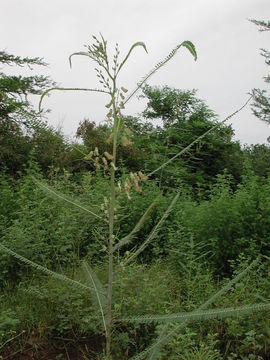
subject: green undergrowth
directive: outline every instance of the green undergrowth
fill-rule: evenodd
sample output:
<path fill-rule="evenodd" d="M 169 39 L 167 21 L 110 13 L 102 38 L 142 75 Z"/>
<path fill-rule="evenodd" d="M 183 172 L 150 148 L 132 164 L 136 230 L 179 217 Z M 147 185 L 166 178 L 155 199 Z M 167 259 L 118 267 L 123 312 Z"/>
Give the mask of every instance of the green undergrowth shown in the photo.
<path fill-rule="evenodd" d="M 270 184 L 268 179 L 263 180 L 250 173 L 236 189 L 232 190 L 229 176 L 221 174 L 205 198 L 199 201 L 183 188 L 173 211 L 166 220 L 152 244 L 138 257 L 137 261 L 126 265 L 125 261 L 134 250 L 134 246 L 143 242 L 164 213 L 172 199 L 171 191 L 162 192 L 157 181 L 148 181 L 143 190 L 143 195 L 134 191 L 130 193 L 131 198 L 128 203 L 121 192 L 117 199 L 116 235 L 120 240 L 129 233 L 155 198 L 155 204 L 144 221 L 144 228 L 138 231 L 135 242 L 126 245 L 116 252 L 116 261 L 112 309 L 116 318 L 132 316 L 180 313 L 194 311 L 240 271 L 244 269 L 258 254 L 262 255 L 261 263 L 226 294 L 218 299 L 210 308 L 228 308 L 267 302 L 270 296 L 269 271 L 269 202 Z M 107 281 L 107 274 L 102 260 L 106 254 L 103 250 L 107 230 L 106 223 L 98 218 L 92 219 L 76 205 L 82 206 L 98 215 L 105 213 L 108 194 L 108 178 L 101 173 L 85 173 L 79 181 L 74 179 L 72 174 L 52 172 L 50 178 L 46 180 L 32 166 L 26 175 L 14 181 L 4 174 L 1 178 L 1 217 L 0 228 L 2 244 L 27 259 L 81 283 L 87 283 L 81 264 L 84 259 L 94 268 L 104 285 Z M 70 339 L 67 351 L 70 357 L 77 348 L 77 359 L 101 359 L 104 342 L 102 325 L 93 298 L 87 289 L 74 287 L 61 279 L 43 275 L 7 253 L 0 252 L 0 353 L 4 358 L 13 351 L 22 355 L 31 348 L 37 360 L 49 356 L 53 359 L 62 354 L 64 359 L 69 359 L 58 343 Z M 206 321 L 188 325 L 181 332 L 176 331 L 160 353 L 160 359 L 268 359 L 270 344 L 269 311 L 238 318 Z M 148 324 L 132 324 L 123 322 L 114 324 L 112 353 L 115 359 L 128 359 L 145 348 L 163 331 L 162 325 Z M 47 345 L 54 343 L 55 354 L 46 355 Z M 172 332 L 177 325 L 169 324 L 169 328 Z M 126 178 L 127 174 L 123 172 L 119 180 Z M 62 201 L 60 194 L 71 202 Z M 72 204 L 75 193 L 77 205 Z M 37 186 L 36 180 L 43 186 Z"/>
<path fill-rule="evenodd" d="M 34 339 L 34 352 L 37 359 L 46 341 L 58 338 L 71 338 L 78 343 L 80 339 L 95 339 L 103 331 L 98 316 L 95 312 L 87 291 L 81 290 L 72 291 L 71 287 L 53 278 L 36 276 L 29 279 L 24 279 L 15 287 L 6 287 L 0 298 L 0 346 L 5 348 L 4 343 L 13 338 L 9 344 L 14 350 L 19 348 L 22 354 L 28 346 L 29 338 Z M 124 268 L 118 267 L 114 283 L 114 297 L 113 308 L 116 316 L 129 316 L 147 313 L 152 314 L 181 312 L 194 310 L 227 282 L 227 279 L 217 280 L 206 265 L 199 261 L 196 265 L 192 264 L 192 277 L 187 273 L 163 261 L 157 261 L 148 266 L 135 264 Z M 269 311 L 266 313 L 247 317 L 205 322 L 187 326 L 184 331 L 174 335 L 162 352 L 162 359 L 220 359 L 224 358 L 259 359 L 269 355 L 270 337 Z M 212 308 L 229 307 L 255 303 L 262 299 L 266 301 L 269 295 L 270 285 L 264 280 L 268 270 L 267 265 L 261 264 L 256 273 L 247 275 L 243 280 L 230 290 L 226 297 L 220 298 Z M 113 353 L 116 359 L 128 359 L 136 352 L 143 349 L 146 343 L 150 341 L 159 330 L 160 326 L 144 325 L 117 324 L 113 336 L 114 340 Z M 247 259 L 240 257 L 237 262 L 231 263 L 231 268 L 235 275 L 247 265 Z M 79 267 L 74 274 L 74 279 L 83 283 L 85 279 L 82 271 Z M 100 266 L 95 268 L 102 281 L 106 281 L 106 271 Z M 191 265 L 190 260 L 187 256 L 185 264 L 187 268 Z"/>

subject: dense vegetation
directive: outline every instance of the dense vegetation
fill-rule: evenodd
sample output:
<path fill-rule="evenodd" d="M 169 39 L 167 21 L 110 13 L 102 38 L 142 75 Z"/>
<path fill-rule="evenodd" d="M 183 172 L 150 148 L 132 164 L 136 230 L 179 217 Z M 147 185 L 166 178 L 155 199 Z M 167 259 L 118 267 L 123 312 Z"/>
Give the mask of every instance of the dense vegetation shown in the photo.
<path fill-rule="evenodd" d="M 0 73 L 0 192 L 1 196 L 0 209 L 0 359 L 101 359 L 109 356 L 113 359 L 158 359 L 266 359 L 270 358 L 269 268 L 270 246 L 270 148 L 267 144 L 242 147 L 233 138 L 233 129 L 224 123 L 218 125 L 218 116 L 201 100 L 197 98 L 196 91 L 142 85 L 142 96 L 148 100 L 141 117 L 123 116 L 116 108 L 109 112 L 107 124 L 97 125 L 86 118 L 80 122 L 77 131 L 78 142 L 69 143 L 61 133 L 48 126 L 28 101 L 27 95 L 38 94 L 54 82 L 44 77 L 9 77 Z M 112 316 L 109 355 L 108 350 L 108 323 L 103 327 L 99 311 L 106 313 L 101 301 L 108 302 L 108 295 L 102 294 L 102 286 L 110 284 L 107 266 L 112 254 L 110 247 L 114 250 L 111 307 Z M 1 52 L 0 61 L 8 65 L 45 65 L 41 59 L 24 59 Z M 112 197 L 111 173 L 115 176 L 114 231 L 108 229 L 111 214 L 110 201 Z M 112 164 L 114 125 L 118 124 L 118 161 Z M 136 356 L 158 338 L 162 346 L 156 346 L 149 356 Z M 100 56 L 105 54 L 106 43 L 95 39 Z M 160 314 L 169 318 L 164 326 L 160 321 L 153 321 L 154 316 Z M 154 126 L 152 119 L 161 119 L 160 126 Z M 177 323 L 170 318 L 169 314 L 178 314 Z M 120 97 L 124 100 L 126 89 L 121 87 Z M 196 54 L 190 44 L 186 44 L 193 56 Z M 149 313 L 150 321 L 140 318 Z M 93 283 L 97 289 L 90 291 Z M 225 309 L 223 315 L 218 309 Z"/>

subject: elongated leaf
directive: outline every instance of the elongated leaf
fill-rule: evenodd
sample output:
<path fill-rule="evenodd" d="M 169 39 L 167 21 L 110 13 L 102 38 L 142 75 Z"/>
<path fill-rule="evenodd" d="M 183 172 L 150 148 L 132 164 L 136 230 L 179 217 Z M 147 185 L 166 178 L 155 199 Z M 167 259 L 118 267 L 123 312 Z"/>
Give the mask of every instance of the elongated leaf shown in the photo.
<path fill-rule="evenodd" d="M 146 46 L 143 42 L 137 42 L 133 44 L 128 52 L 128 53 L 120 65 L 118 69 L 117 74 L 118 74 L 125 63 L 128 59 L 130 55 L 135 48 L 139 46 L 143 47 L 147 54 L 148 52 Z"/>
<path fill-rule="evenodd" d="M 124 265 L 128 264 L 129 263 L 141 253 L 146 247 L 158 234 L 160 229 L 164 222 L 167 218 L 172 210 L 175 204 L 179 197 L 179 192 L 173 199 L 169 206 L 165 212 L 162 217 L 153 229 L 150 234 L 141 246 L 125 261 Z"/>
<path fill-rule="evenodd" d="M 182 44 L 182 46 L 186 47 L 194 58 L 195 62 L 197 59 L 197 54 L 196 49 L 194 45 L 191 41 L 184 41 Z"/>
<path fill-rule="evenodd" d="M 113 248 L 113 252 L 117 250 L 121 247 L 127 244 L 131 243 L 136 236 L 138 232 L 143 226 L 148 218 L 151 212 L 158 202 L 159 196 L 151 203 L 151 204 L 147 209 L 143 215 L 130 233 L 120 240 Z"/>
<path fill-rule="evenodd" d="M 33 268 L 37 269 L 37 270 L 46 274 L 56 279 L 63 281 L 76 288 L 83 290 L 91 291 L 95 290 L 93 288 L 83 284 L 66 276 L 56 272 L 52 271 L 47 268 L 32 261 L 24 257 L 8 248 L 2 244 L 0 242 L 0 249 L 3 251 L 16 258 L 25 264 L 30 266 Z"/>
<path fill-rule="evenodd" d="M 66 195 L 64 195 L 55 190 L 49 186 L 39 181 L 35 178 L 33 177 L 34 182 L 43 190 L 49 194 L 49 195 L 54 196 L 64 201 L 69 203 L 78 208 L 90 214 L 95 217 L 104 221 L 107 222 L 107 220 L 106 220 L 83 205 L 81 205 L 78 201 L 71 198 Z"/>
<path fill-rule="evenodd" d="M 150 355 L 149 353 L 149 360 L 157 360 L 159 356 L 161 345 L 162 347 L 162 340 L 166 334 L 168 329 L 169 324 L 165 324 L 162 328 L 157 339 L 157 343 L 160 345 L 157 345 L 154 349 Z"/>
<path fill-rule="evenodd" d="M 143 85 L 147 82 L 150 77 L 154 74 L 168 62 L 175 56 L 179 49 L 183 46 L 187 48 L 190 52 L 194 58 L 195 61 L 197 59 L 197 55 L 195 47 L 192 42 L 188 41 L 184 41 L 173 49 L 165 59 L 156 64 L 156 66 L 138 83 L 136 88 L 126 99 L 124 103 L 127 103 Z"/>
<path fill-rule="evenodd" d="M 168 327 L 166 323 L 164 330 L 165 335 L 161 336 L 156 340 L 149 346 L 140 353 L 131 358 L 131 360 L 140 360 L 145 359 L 148 353 L 151 360 L 151 354 L 153 354 L 157 348 L 159 349 L 168 342 L 170 338 L 180 331 L 187 325 L 187 321 L 183 321 L 183 322 L 170 331 L 167 331 Z M 193 313 L 195 313 L 204 310 L 232 288 L 232 286 L 239 282 L 248 272 L 259 263 L 259 257 L 248 266 L 230 281 L 226 285 L 213 295 L 204 303 L 196 309 Z"/>
<path fill-rule="evenodd" d="M 71 54 L 69 57 L 69 64 L 71 69 L 72 65 L 72 57 L 75 56 L 86 56 L 92 59 L 93 59 L 91 55 L 89 54 L 91 53 L 81 51 L 80 52 L 76 52 Z"/>
<path fill-rule="evenodd" d="M 174 160 L 190 150 L 192 147 L 205 137 L 211 132 L 218 128 L 219 127 L 224 123 L 233 117 L 245 107 L 251 100 L 253 96 L 251 96 L 245 103 L 244 105 L 233 113 L 228 116 L 223 120 L 215 125 L 211 128 L 205 132 L 205 133 L 198 137 L 186 147 L 179 152 L 164 163 L 156 169 L 147 175 L 148 176 L 152 176 L 152 175 L 165 167 Z"/>
<path fill-rule="evenodd" d="M 83 264 L 83 268 L 86 274 L 89 281 L 92 285 L 97 301 L 99 310 L 101 314 L 102 321 L 104 328 L 106 335 L 107 333 L 107 329 L 106 322 L 105 318 L 107 310 L 107 305 L 106 301 L 105 292 L 102 284 L 98 277 L 90 266 L 84 260 Z"/>
<path fill-rule="evenodd" d="M 49 92 L 54 91 L 85 91 L 96 92 L 109 94 L 110 93 L 102 89 L 88 88 L 78 88 L 60 87 L 55 87 L 45 90 L 41 96 L 39 103 L 39 111 L 41 111 L 41 105 L 44 98 Z"/>
<path fill-rule="evenodd" d="M 168 315 L 146 315 L 142 316 L 119 319 L 120 322 L 145 323 L 153 323 L 151 322 L 160 323 L 166 323 L 181 322 L 185 321 L 189 323 L 199 321 L 206 321 L 212 319 L 222 319 L 230 317 L 234 317 L 245 316 L 251 315 L 257 312 L 270 310 L 270 303 L 259 303 L 257 304 L 249 305 L 232 308 L 215 309 L 195 312 L 185 313 L 180 313 Z"/>

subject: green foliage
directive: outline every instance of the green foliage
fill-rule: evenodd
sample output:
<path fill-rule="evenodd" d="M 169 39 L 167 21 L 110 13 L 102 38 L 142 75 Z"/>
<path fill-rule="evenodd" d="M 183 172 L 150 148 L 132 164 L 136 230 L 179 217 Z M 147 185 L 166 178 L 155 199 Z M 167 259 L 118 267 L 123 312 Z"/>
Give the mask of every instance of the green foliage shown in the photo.
<path fill-rule="evenodd" d="M 27 98 L 28 95 L 40 95 L 49 86 L 53 83 L 48 77 L 37 75 L 28 77 L 7 75 L 0 73 L 0 119 L 12 120 L 18 123 L 21 121 L 26 124 L 34 120 L 34 113 Z M 1 50 L 0 55 L 0 63 L 4 65 L 13 66 L 13 65 L 21 67 L 26 66 L 32 70 L 32 66 L 38 65 L 39 66 L 46 66 L 47 64 L 40 58 L 23 58 L 9 54 Z"/>
<path fill-rule="evenodd" d="M 263 89 L 253 89 L 252 92 L 254 103 L 252 104 L 252 108 L 254 115 L 258 117 L 259 119 L 264 121 L 268 123 L 270 122 L 270 99 L 267 90 Z M 251 20 L 254 24 L 260 27 L 258 31 L 270 31 L 270 22 L 265 21 Z M 265 59 L 265 63 L 270 66 L 270 54 L 269 50 L 261 49 L 261 54 Z M 268 76 L 264 77 L 265 83 L 269 83 L 270 81 L 270 75 L 266 75 Z"/>
<path fill-rule="evenodd" d="M 183 242 L 188 241 L 190 236 L 192 236 L 195 244 L 202 244 L 204 247 L 204 251 L 210 251 L 210 255 L 209 262 L 213 264 L 218 274 L 229 271 L 229 265 L 228 261 L 235 259 L 242 253 L 252 257 L 259 252 L 269 256 L 269 244 L 268 240 L 269 222 L 269 195 L 269 180 L 262 184 L 256 176 L 250 174 L 245 177 L 244 183 L 239 185 L 234 193 L 232 190 L 230 178 L 225 175 L 218 176 L 216 184 L 212 186 L 209 195 L 209 200 L 203 200 L 199 205 L 193 201 L 184 201 L 176 214 L 176 221 L 172 228 L 173 234 L 175 230 L 178 236 L 172 235 L 172 243 L 170 249 L 174 247 L 179 248 L 181 253 Z"/>

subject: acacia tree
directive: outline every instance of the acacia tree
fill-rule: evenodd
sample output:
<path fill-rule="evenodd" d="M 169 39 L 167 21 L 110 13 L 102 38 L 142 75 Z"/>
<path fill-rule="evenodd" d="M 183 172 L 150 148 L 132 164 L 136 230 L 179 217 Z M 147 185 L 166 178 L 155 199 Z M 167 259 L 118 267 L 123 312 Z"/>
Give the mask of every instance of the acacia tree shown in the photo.
<path fill-rule="evenodd" d="M 261 120 L 266 122 L 270 124 L 270 96 L 266 89 L 257 89 L 257 88 L 252 90 L 252 94 L 254 99 L 254 101 L 252 105 L 252 110 L 255 116 L 259 118 Z M 259 31 L 263 32 L 264 31 L 270 31 L 270 21 L 265 21 L 251 20 L 255 25 L 259 26 Z M 261 54 L 264 58 L 266 63 L 269 67 L 270 63 L 270 51 L 265 49 L 261 49 Z M 268 75 L 264 77 L 264 79 L 265 83 L 269 84 L 270 82 L 270 76 L 268 73 Z"/>

